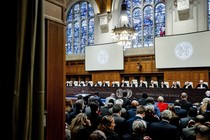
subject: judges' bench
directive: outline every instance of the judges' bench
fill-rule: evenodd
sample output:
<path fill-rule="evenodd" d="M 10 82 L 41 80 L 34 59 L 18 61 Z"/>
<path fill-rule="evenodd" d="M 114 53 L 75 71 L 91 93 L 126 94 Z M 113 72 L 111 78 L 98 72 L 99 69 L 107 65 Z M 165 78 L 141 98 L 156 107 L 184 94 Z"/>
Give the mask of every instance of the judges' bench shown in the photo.
<path fill-rule="evenodd" d="M 148 88 L 130 87 L 85 87 L 73 86 L 71 87 L 67 86 L 66 93 L 66 97 L 75 97 L 75 95 L 83 93 L 88 94 L 93 94 L 97 92 L 99 92 L 99 96 L 103 98 L 104 98 L 108 97 L 111 93 L 115 93 L 119 91 L 126 90 L 128 90 L 132 92 L 132 96 L 130 97 L 131 99 L 136 98 L 138 98 L 137 99 L 141 97 L 143 93 L 145 93 L 149 94 L 147 95 L 152 97 L 157 101 L 158 96 L 163 96 L 165 100 L 165 102 L 171 102 L 173 103 L 176 99 L 180 99 L 180 95 L 182 92 L 186 92 L 188 95 L 188 100 L 193 103 L 199 102 L 200 103 L 204 97 L 207 90 L 208 89 L 185 89 L 181 88 L 177 89 L 165 88 Z"/>

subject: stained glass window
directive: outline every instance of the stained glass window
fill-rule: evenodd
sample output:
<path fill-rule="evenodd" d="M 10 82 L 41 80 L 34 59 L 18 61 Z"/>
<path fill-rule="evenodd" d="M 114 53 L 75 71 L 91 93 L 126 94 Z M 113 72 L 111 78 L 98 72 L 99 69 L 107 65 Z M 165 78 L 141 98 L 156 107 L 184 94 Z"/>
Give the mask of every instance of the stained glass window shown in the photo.
<path fill-rule="evenodd" d="M 77 54 L 84 54 L 85 48 L 85 46 L 93 45 L 94 43 L 94 10 L 91 4 L 87 2 L 78 2 L 71 7 L 67 15 L 66 42 L 66 55 Z"/>
<path fill-rule="evenodd" d="M 132 26 L 134 27 L 137 32 L 137 36 L 135 40 L 132 43 L 133 48 L 142 47 L 154 46 L 154 37 L 157 36 L 164 36 L 165 34 L 165 8 L 165 0 L 124 0 L 124 2 L 127 6 L 127 11 L 131 25 Z"/>
<path fill-rule="evenodd" d="M 210 31 L 210 0 L 208 0 L 208 28 Z"/>

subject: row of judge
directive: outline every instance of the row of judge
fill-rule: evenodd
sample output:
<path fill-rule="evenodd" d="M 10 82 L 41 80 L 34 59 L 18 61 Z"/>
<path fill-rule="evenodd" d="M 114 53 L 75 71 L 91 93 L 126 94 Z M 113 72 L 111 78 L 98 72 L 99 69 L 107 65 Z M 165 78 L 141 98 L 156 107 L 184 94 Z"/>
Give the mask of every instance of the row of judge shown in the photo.
<path fill-rule="evenodd" d="M 93 81 L 88 81 L 84 82 L 78 81 L 77 85 L 76 83 L 75 85 L 73 81 L 67 81 L 66 85 L 69 86 L 86 86 L 103 87 L 132 87 L 151 88 L 181 88 L 180 84 L 181 83 L 177 81 L 173 81 L 172 85 L 169 87 L 169 84 L 163 81 L 158 85 L 157 81 L 153 81 L 152 79 L 148 85 L 147 82 L 142 80 L 141 79 L 138 85 L 138 82 L 133 80 L 129 82 L 130 81 L 126 81 L 122 80 L 121 83 L 118 81 L 113 81 L 111 85 L 108 84 L 110 83 L 106 81 L 100 82 L 102 81 L 95 81 L 95 83 L 91 82 Z M 198 86 L 197 84 L 196 89 L 208 89 L 208 85 L 203 82 L 203 80 L 200 80 Z M 189 89 L 193 89 L 192 82 L 186 81 L 183 87 L 182 88 Z"/>
<path fill-rule="evenodd" d="M 142 87 L 147 88 L 145 87 L 152 88 L 159 88 L 157 87 L 161 88 L 181 88 L 180 86 L 180 83 L 176 81 L 173 81 L 172 85 L 169 87 L 169 83 L 167 86 L 166 83 L 162 81 L 158 87 L 158 84 L 156 80 L 156 82 L 152 80 L 151 80 L 149 84 L 147 86 L 147 82 L 142 80 L 140 80 L 140 82 L 138 86 L 136 86 L 133 82 L 132 80 L 131 82 L 128 86 L 127 83 L 123 82 L 125 81 L 123 79 L 120 85 L 122 87 Z M 204 80 L 200 80 L 198 86 L 197 84 L 196 89 L 208 89 L 208 85 L 204 82 L 202 81 Z M 186 81 L 183 87 L 182 88 L 186 89 L 191 89 L 193 88 L 192 83 L 193 82 Z"/>

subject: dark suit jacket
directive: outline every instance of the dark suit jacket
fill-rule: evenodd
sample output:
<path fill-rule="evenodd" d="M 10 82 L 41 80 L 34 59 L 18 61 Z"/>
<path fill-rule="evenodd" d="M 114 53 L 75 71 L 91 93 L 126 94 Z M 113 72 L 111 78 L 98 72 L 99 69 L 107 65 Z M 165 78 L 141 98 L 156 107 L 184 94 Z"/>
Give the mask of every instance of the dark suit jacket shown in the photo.
<path fill-rule="evenodd" d="M 100 86 L 103 87 L 108 87 L 108 84 L 106 83 L 104 83 Z"/>
<path fill-rule="evenodd" d="M 153 87 L 156 88 L 157 88 L 157 85 L 155 84 L 153 84 Z M 149 87 L 152 86 L 152 84 L 149 84 Z"/>
<path fill-rule="evenodd" d="M 137 116 L 134 117 L 129 119 L 128 119 L 125 124 L 126 129 L 126 133 L 131 134 L 132 132 L 132 125 L 134 121 L 138 119 L 143 120 L 141 117 Z"/>
<path fill-rule="evenodd" d="M 127 87 L 127 83 L 122 83 L 121 82 L 120 87 Z"/>
<path fill-rule="evenodd" d="M 159 88 L 167 88 L 167 87 L 164 83 L 162 87 L 160 84 Z"/>
<path fill-rule="evenodd" d="M 203 88 L 206 89 L 208 89 L 208 86 L 205 84 L 203 84 Z M 199 84 L 196 86 L 197 90 L 200 86 L 201 88 L 201 84 Z"/>
<path fill-rule="evenodd" d="M 189 85 L 187 88 L 187 85 L 184 85 L 183 88 L 186 89 L 192 89 L 192 85 Z"/>
<path fill-rule="evenodd" d="M 187 111 L 186 110 L 181 108 L 182 107 L 176 107 L 175 105 L 174 109 L 176 114 L 181 118 L 187 117 Z"/>
<path fill-rule="evenodd" d="M 156 122 L 155 122 L 151 124 L 149 129 L 151 130 L 149 131 L 152 138 L 152 140 L 178 140 L 179 135 L 178 134 L 178 128 L 176 126 L 172 125 L 168 122 L 163 120 L 164 121 Z"/>
<path fill-rule="evenodd" d="M 140 87 L 144 87 L 145 89 L 146 85 L 145 83 L 141 83 L 143 84 L 138 86 Z"/>
<path fill-rule="evenodd" d="M 125 132 L 125 120 L 126 122 L 125 118 L 122 117 L 117 115 L 118 114 L 113 114 L 112 116 L 114 117 L 115 123 L 115 128 L 114 129 L 116 133 L 118 133 L 121 137 Z"/>

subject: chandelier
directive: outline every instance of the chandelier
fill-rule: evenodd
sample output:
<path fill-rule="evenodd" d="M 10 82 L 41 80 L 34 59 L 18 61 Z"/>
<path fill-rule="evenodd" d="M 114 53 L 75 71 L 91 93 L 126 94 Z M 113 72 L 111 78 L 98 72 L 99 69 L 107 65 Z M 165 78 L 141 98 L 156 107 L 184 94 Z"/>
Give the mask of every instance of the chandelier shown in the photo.
<path fill-rule="evenodd" d="M 133 40 L 135 39 L 137 34 L 136 33 L 134 28 L 129 26 L 129 22 L 128 17 L 126 11 L 126 5 L 124 4 L 122 4 L 122 9 L 120 19 L 120 26 L 118 27 L 114 26 L 116 27 L 113 29 L 112 30 L 112 38 L 114 38 L 117 42 L 117 44 L 121 45 L 125 48 L 123 49 L 130 48 L 131 48 L 132 43 L 132 39 Z"/>

